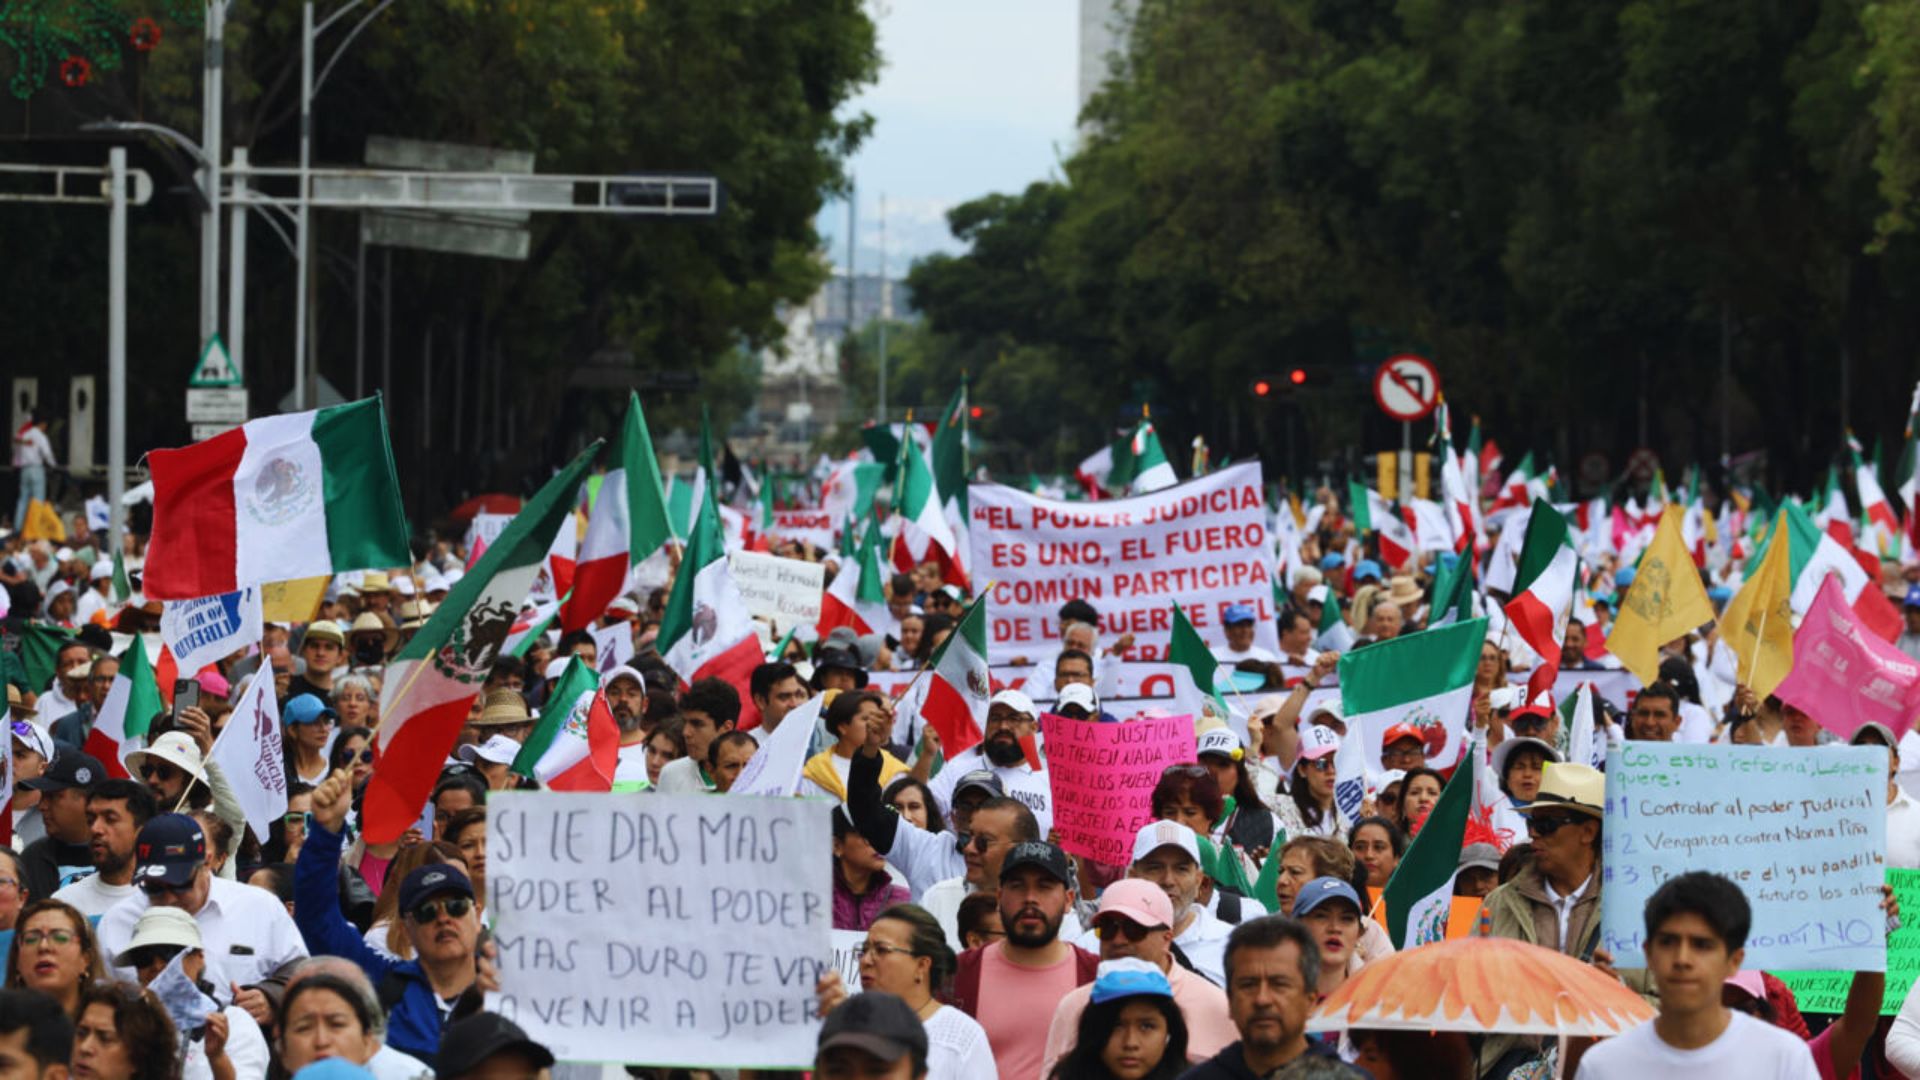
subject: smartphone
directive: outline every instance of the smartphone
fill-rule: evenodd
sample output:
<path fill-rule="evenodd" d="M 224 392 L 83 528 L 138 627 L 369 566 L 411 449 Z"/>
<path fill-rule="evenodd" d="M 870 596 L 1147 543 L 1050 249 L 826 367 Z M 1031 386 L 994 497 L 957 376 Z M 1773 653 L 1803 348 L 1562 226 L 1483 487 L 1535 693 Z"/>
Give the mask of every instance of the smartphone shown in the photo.
<path fill-rule="evenodd" d="M 172 717 L 177 719 L 183 710 L 197 707 L 199 702 L 200 685 L 195 679 L 176 679 L 173 688 L 173 698 Z"/>

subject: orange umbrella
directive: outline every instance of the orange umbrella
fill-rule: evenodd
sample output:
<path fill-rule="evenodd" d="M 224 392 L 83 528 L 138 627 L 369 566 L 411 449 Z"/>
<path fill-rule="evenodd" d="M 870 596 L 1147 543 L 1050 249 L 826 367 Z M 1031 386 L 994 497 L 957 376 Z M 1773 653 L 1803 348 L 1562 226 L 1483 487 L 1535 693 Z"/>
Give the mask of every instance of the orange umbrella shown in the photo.
<path fill-rule="evenodd" d="M 1616 1035 L 1654 1016 L 1654 1010 L 1637 994 L 1583 962 L 1555 951 L 1507 938 L 1469 937 L 1412 948 L 1367 964 L 1322 1003 L 1309 1020 L 1308 1031 L 1342 1031 L 1356 1028 L 1606 1037 Z"/>

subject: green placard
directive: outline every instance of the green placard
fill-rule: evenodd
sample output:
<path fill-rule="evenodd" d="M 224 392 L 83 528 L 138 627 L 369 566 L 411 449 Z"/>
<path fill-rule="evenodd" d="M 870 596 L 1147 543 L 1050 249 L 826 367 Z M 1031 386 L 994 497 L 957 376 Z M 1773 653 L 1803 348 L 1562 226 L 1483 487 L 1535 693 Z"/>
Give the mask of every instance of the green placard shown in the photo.
<path fill-rule="evenodd" d="M 1902 926 L 1888 938 L 1886 984 L 1880 1012 L 1882 1016 L 1898 1014 L 1920 973 L 1920 869 L 1890 869 L 1886 871 L 1886 882 L 1893 887 L 1901 912 Z M 1795 993 L 1798 1008 L 1802 1013 L 1840 1014 L 1844 1009 L 1853 973 L 1838 971 L 1810 971 L 1806 972 L 1772 972 Z"/>

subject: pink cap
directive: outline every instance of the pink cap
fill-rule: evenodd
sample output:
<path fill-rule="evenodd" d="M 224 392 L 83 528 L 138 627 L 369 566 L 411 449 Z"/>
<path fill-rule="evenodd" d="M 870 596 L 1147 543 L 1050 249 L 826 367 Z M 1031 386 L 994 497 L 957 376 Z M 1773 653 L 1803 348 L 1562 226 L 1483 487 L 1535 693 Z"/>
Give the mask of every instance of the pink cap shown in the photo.
<path fill-rule="evenodd" d="M 1121 915 L 1144 927 L 1173 926 L 1173 915 L 1171 902 L 1162 888 L 1144 879 L 1127 878 L 1113 883 L 1103 892 L 1095 917 L 1109 913 Z"/>
<path fill-rule="evenodd" d="M 1766 995 L 1762 972 L 1756 969 L 1743 969 L 1726 979 L 1726 984 L 1737 987 L 1758 1000 L 1765 1000 Z"/>
<path fill-rule="evenodd" d="M 203 671 L 195 677 L 202 691 L 216 698 L 224 699 L 228 697 L 231 689 L 229 681 L 217 671 Z"/>

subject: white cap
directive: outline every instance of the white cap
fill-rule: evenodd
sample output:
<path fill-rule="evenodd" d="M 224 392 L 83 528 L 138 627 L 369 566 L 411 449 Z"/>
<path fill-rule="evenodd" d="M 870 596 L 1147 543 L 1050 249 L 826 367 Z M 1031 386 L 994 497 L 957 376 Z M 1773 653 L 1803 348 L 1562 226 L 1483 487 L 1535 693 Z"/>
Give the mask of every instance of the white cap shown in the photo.
<path fill-rule="evenodd" d="M 1325 604 L 1329 595 L 1329 587 L 1324 584 L 1314 586 L 1307 592 L 1306 597 L 1307 602 Z"/>
<path fill-rule="evenodd" d="M 621 612 L 629 615 L 638 614 L 640 610 L 638 602 L 626 595 L 621 595 L 615 597 L 608 605 L 606 609 L 607 613 Z"/>
<path fill-rule="evenodd" d="M 1336 752 L 1339 748 L 1341 741 L 1339 736 L 1329 728 L 1318 725 L 1310 725 L 1302 729 L 1298 758 L 1302 760 L 1315 760 Z"/>
<path fill-rule="evenodd" d="M 446 588 L 450 589 L 460 580 L 464 577 L 464 569 L 457 566 L 444 573 L 443 577 Z"/>
<path fill-rule="evenodd" d="M 112 559 L 100 559 L 93 564 L 90 570 L 90 580 L 96 581 L 112 579 L 114 572 Z"/>
<path fill-rule="evenodd" d="M 550 681 L 559 679 L 573 657 L 569 656 L 559 656 L 551 659 L 544 672 L 544 678 Z"/>
<path fill-rule="evenodd" d="M 646 684 L 644 677 L 632 665 L 623 664 L 615 667 L 606 672 L 601 678 L 600 683 L 601 687 L 609 687 L 617 680 L 623 678 L 630 678 L 644 691 Z"/>
<path fill-rule="evenodd" d="M 1055 711 L 1070 705 L 1076 705 L 1094 714 L 1099 711 L 1097 698 L 1091 687 L 1081 683 L 1073 683 L 1060 690 L 1055 703 Z"/>
<path fill-rule="evenodd" d="M 1303 712 L 1301 726 L 1303 731 L 1309 727 L 1320 726 L 1312 722 L 1321 715 L 1330 716 L 1335 722 L 1344 726 L 1345 722 L 1344 712 L 1341 700 L 1337 697 L 1328 697 Z"/>
<path fill-rule="evenodd" d="M 1238 761 L 1243 757 L 1244 751 L 1239 738 L 1231 728 L 1221 727 L 1209 730 L 1199 735 L 1197 742 L 1197 756 L 1212 753 L 1222 754 Z"/>
<path fill-rule="evenodd" d="M 61 546 L 53 553 L 56 559 L 63 562 L 68 561 L 74 558 L 74 551 L 69 547 L 65 546 Z"/>
<path fill-rule="evenodd" d="M 1158 820 L 1146 824 L 1139 829 L 1134 840 L 1131 862 L 1137 863 L 1157 849 L 1168 846 L 1178 847 L 1197 863 L 1201 862 L 1194 833 L 1190 828 L 1172 821 Z"/>
<path fill-rule="evenodd" d="M 13 737 L 30 750 L 37 753 L 50 763 L 55 754 L 54 745 L 47 731 L 38 724 L 28 720 L 13 727 Z"/>
<path fill-rule="evenodd" d="M 1006 705 L 1015 711 L 1031 718 L 1037 716 L 1036 706 L 1029 696 L 1017 690 L 1007 689 L 995 694 L 990 701 L 990 705 Z"/>
<path fill-rule="evenodd" d="M 512 764 L 522 748 L 520 743 L 504 735 L 494 734 L 483 743 L 476 745 L 470 744 L 459 749 L 458 756 L 461 761 L 472 763 L 479 759 L 494 764 Z"/>
<path fill-rule="evenodd" d="M 392 588 L 395 593 L 404 597 L 411 597 L 416 595 L 416 586 L 411 576 L 403 574 L 395 576 L 392 580 Z"/>
<path fill-rule="evenodd" d="M 422 582 L 422 591 L 429 593 L 436 591 L 446 591 L 450 588 L 443 575 L 436 570 L 429 570 L 424 576 Z"/>

